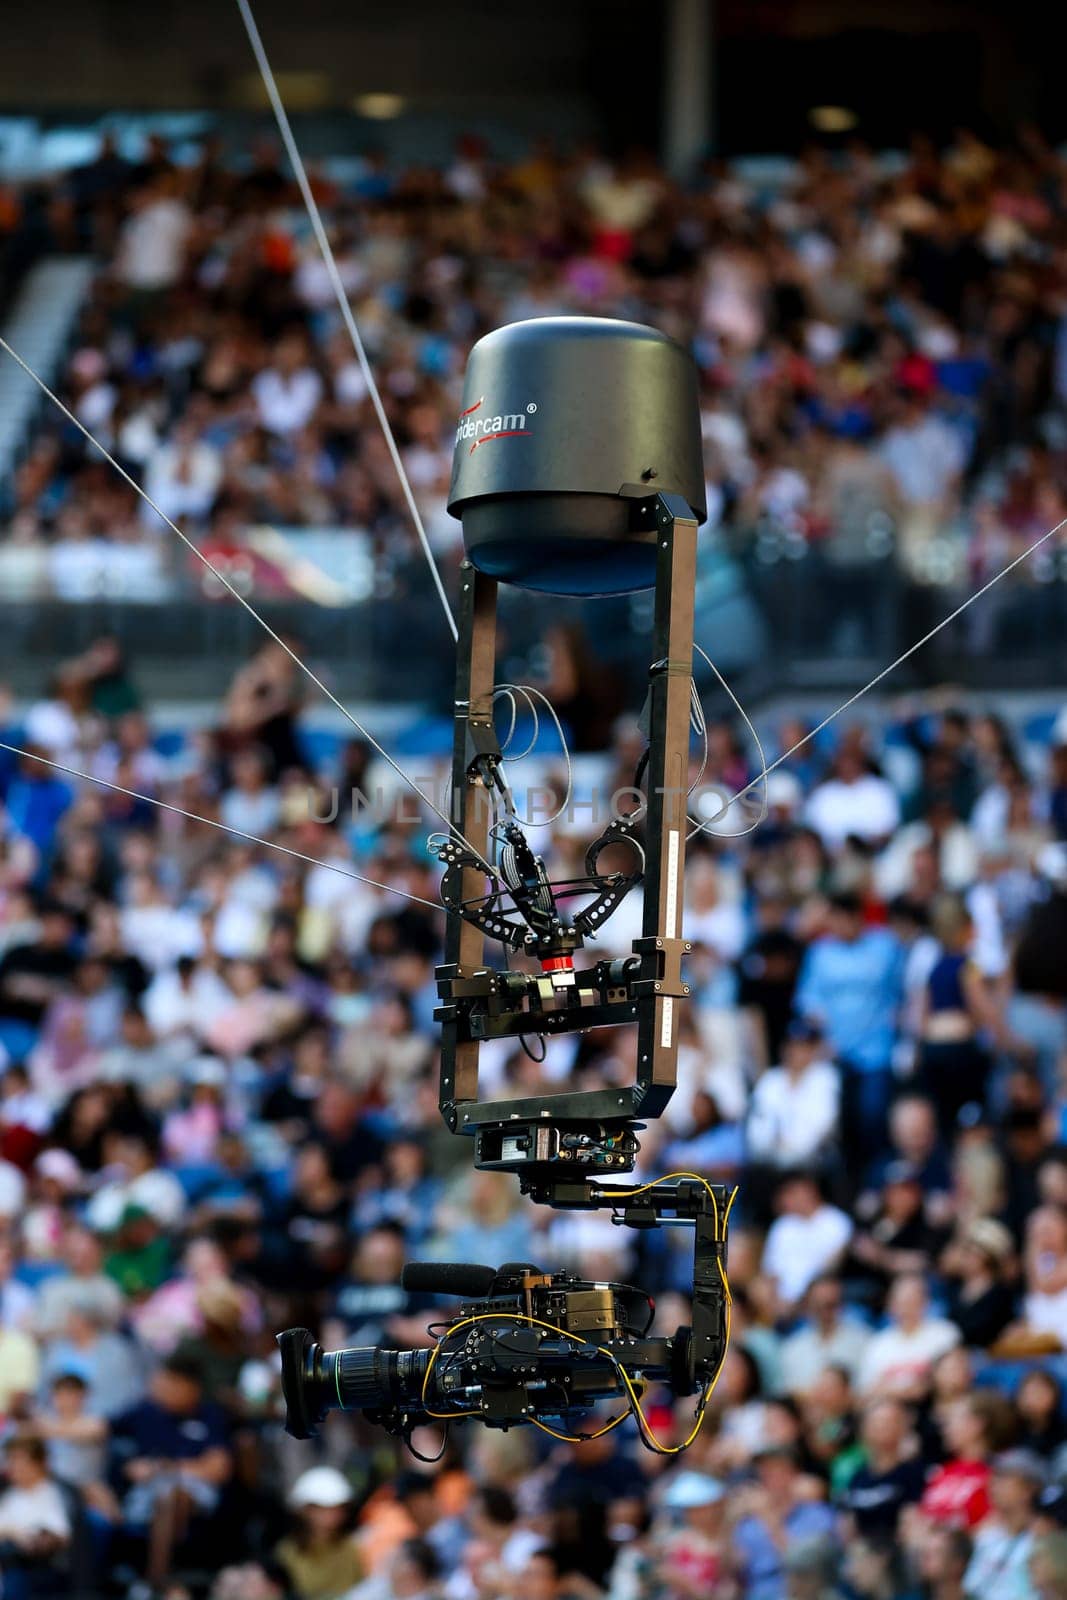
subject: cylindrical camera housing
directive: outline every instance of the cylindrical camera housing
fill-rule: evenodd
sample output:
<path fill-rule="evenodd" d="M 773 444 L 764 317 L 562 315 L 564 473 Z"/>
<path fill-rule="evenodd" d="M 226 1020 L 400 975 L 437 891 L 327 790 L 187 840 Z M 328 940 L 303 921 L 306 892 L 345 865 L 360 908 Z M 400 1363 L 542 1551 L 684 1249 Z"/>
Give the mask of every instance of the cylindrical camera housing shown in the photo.
<path fill-rule="evenodd" d="M 552 593 L 578 595 L 625 593 L 655 582 L 656 529 L 650 512 L 652 498 L 661 491 L 682 495 L 701 524 L 706 517 L 697 374 L 691 355 L 656 329 L 634 323 L 590 317 L 552 317 L 509 324 L 480 339 L 470 353 L 456 441 L 448 509 L 462 521 L 466 551 L 474 566 L 503 582 Z"/>

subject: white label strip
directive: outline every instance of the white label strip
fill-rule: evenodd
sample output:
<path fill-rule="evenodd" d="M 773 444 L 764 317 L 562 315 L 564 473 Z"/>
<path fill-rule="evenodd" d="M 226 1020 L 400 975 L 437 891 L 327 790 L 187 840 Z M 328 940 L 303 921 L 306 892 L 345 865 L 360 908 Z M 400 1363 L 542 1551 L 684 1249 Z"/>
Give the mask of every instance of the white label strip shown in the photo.
<path fill-rule="evenodd" d="M 670 939 L 677 937 L 678 906 L 678 871 L 680 847 L 680 833 L 677 829 L 668 832 L 667 870 L 667 887 L 665 911 L 665 936 Z"/>
<path fill-rule="evenodd" d="M 669 1048 L 672 1040 L 673 1014 L 674 997 L 663 998 L 662 1008 L 661 1048 Z"/>

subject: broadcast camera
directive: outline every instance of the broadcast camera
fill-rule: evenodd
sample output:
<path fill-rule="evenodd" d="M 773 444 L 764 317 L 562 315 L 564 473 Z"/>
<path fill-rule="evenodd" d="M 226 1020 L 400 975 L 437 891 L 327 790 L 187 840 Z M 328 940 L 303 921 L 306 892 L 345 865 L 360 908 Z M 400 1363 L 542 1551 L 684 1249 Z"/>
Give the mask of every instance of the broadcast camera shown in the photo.
<path fill-rule="evenodd" d="M 725 1250 L 732 1196 L 697 1173 L 676 1174 L 629 1189 L 604 1183 L 634 1170 L 642 1120 L 661 1116 L 677 1083 L 678 1009 L 689 994 L 682 963 L 691 949 L 681 927 L 686 843 L 695 830 L 688 815 L 691 729 L 704 730 L 692 668 L 697 528 L 706 516 L 697 375 L 689 354 L 655 329 L 604 318 L 553 317 L 512 324 L 480 339 L 470 354 L 457 433 L 449 507 L 463 524 L 449 829 L 432 844 L 444 869 L 440 894 L 447 916 L 445 962 L 436 972 L 441 1030 L 440 1111 L 450 1131 L 472 1137 L 475 1167 L 516 1173 L 523 1194 L 556 1208 L 611 1210 L 613 1221 L 633 1227 L 690 1226 L 695 1230 L 692 1328 L 651 1338 L 652 1302 L 640 1289 L 544 1274 L 534 1267 L 410 1266 L 404 1282 L 463 1299 L 429 1351 L 322 1350 L 304 1328 L 280 1334 L 288 1430 L 305 1438 L 329 1409 L 358 1410 L 402 1436 L 427 1417 L 570 1428 L 596 1401 L 616 1396 L 627 1403 L 607 1428 L 633 1414 L 648 1447 L 664 1450 L 641 1411 L 641 1391 L 655 1381 L 677 1395 L 698 1394 L 694 1436 L 725 1358 L 731 1314 Z M 499 583 L 560 595 L 591 596 L 655 589 L 653 651 L 641 724 L 648 743 L 633 775 L 634 809 L 611 819 L 586 853 L 583 877 L 554 880 L 516 813 L 496 723 L 496 608 Z M 636 1057 L 632 1084 L 491 1101 L 479 1099 L 479 1047 L 492 1040 L 529 1044 L 606 1027 L 634 1027 Z M 641 933 L 627 954 L 582 965 L 575 958 L 637 887 L 643 894 Z M 604 871 L 601 859 L 622 848 L 624 865 Z M 486 938 L 501 945 L 503 962 L 486 961 Z"/>
<path fill-rule="evenodd" d="M 410 1263 L 401 1278 L 405 1288 L 461 1298 L 462 1304 L 430 1349 L 400 1351 L 369 1347 L 325 1352 L 304 1328 L 280 1334 L 287 1430 L 297 1438 L 308 1438 L 329 1410 L 359 1411 L 391 1432 L 406 1436 L 423 1421 L 474 1418 L 500 1429 L 528 1422 L 552 1432 L 550 1421 L 572 1438 L 582 1416 L 599 1400 L 618 1396 L 626 1408 L 606 1426 L 611 1427 L 633 1413 L 647 1442 L 656 1447 L 639 1401 L 648 1382 L 664 1383 L 676 1397 L 700 1393 L 699 1419 L 724 1357 L 729 1334 L 729 1296 L 725 1268 L 725 1228 L 732 1199 L 721 1186 L 707 1186 L 695 1175 L 658 1194 L 604 1190 L 602 1202 L 615 1208 L 618 1221 L 655 1226 L 667 1208 L 696 1225 L 694 1324 L 667 1337 L 649 1337 L 656 1307 L 644 1291 L 626 1284 L 584 1281 L 566 1273 L 548 1274 L 525 1262 L 499 1268 L 452 1263 Z"/>

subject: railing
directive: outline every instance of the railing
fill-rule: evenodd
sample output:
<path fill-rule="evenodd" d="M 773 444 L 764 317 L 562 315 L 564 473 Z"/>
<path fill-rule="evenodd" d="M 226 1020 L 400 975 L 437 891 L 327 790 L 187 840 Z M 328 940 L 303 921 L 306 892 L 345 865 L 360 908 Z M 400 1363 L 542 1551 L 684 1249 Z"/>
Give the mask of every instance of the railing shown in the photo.
<path fill-rule="evenodd" d="M 774 554 L 754 538 L 705 539 L 697 593 L 697 638 L 743 692 L 758 700 L 778 691 L 858 688 L 961 604 L 977 584 L 958 571 L 948 583 L 924 583 L 904 574 L 890 554 L 861 566 L 842 566 L 818 546 Z M 0 673 L 23 691 L 36 693 L 58 658 L 75 653 L 103 632 L 118 635 L 151 691 L 174 699 L 219 694 L 234 666 L 254 649 L 261 636 L 254 619 L 230 599 L 210 599 L 198 577 L 183 571 L 156 604 L 103 595 L 76 604 L 28 597 L 20 603 L 0 587 L 0 620 L 5 644 Z M 336 689 L 365 699 L 447 704 L 454 655 L 436 600 L 420 565 L 405 564 L 349 604 L 328 606 L 248 592 L 273 628 L 293 633 Z M 1067 686 L 1064 620 L 1067 615 L 1067 574 L 1053 561 L 1038 580 L 1031 574 L 1007 579 L 911 658 L 890 680 L 893 691 L 947 681 L 984 690 Z M 596 653 L 611 663 L 632 694 L 639 694 L 651 619 L 647 594 L 600 601 L 567 601 L 504 589 L 501 598 L 504 673 L 528 675 L 547 628 L 564 617 L 581 621 Z"/>

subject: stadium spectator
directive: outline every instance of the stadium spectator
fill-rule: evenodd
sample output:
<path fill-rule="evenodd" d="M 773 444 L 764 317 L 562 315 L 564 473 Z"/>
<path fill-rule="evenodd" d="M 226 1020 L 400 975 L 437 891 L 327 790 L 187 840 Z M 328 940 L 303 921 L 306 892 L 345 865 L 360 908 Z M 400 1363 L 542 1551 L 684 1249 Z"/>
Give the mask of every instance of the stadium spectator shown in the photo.
<path fill-rule="evenodd" d="M 782 1341 L 780 1354 L 782 1387 L 787 1394 L 806 1395 L 820 1375 L 831 1367 L 841 1369 L 851 1378 L 855 1376 L 870 1336 L 870 1330 L 862 1323 L 843 1314 L 844 1301 L 840 1282 L 835 1276 L 829 1274 L 815 1279 L 808 1289 L 804 1304 L 807 1322 Z"/>
<path fill-rule="evenodd" d="M 904 1400 L 921 1398 L 933 1363 L 960 1340 L 959 1331 L 951 1322 L 930 1314 L 926 1281 L 922 1275 L 910 1274 L 899 1277 L 893 1284 L 887 1300 L 887 1326 L 873 1335 L 865 1350 L 858 1374 L 858 1385 L 862 1393 L 891 1395 Z"/>
<path fill-rule="evenodd" d="M 897 1013 L 902 1000 L 903 969 L 899 943 L 885 928 L 864 928 L 861 902 L 853 893 L 841 892 L 831 902 L 825 935 L 810 946 L 797 988 L 797 1007 L 822 1021 L 844 1070 L 844 1129 L 846 1149 L 854 1152 L 853 1161 L 877 1154 L 892 1092 L 892 1058 Z"/>
<path fill-rule="evenodd" d="M 299 1600 L 334 1600 L 359 1584 L 363 1576 L 363 1567 L 351 1527 L 354 1495 L 351 1486 L 335 1467 L 321 1466 L 308 1469 L 297 1479 L 289 1493 L 288 1503 L 295 1519 L 294 1530 L 277 1545 L 276 1558 L 287 1574 Z"/>
<path fill-rule="evenodd" d="M 865 1459 L 850 1478 L 840 1500 L 860 1535 L 877 1543 L 893 1540 L 902 1508 L 918 1502 L 922 1495 L 925 1479 L 925 1465 L 917 1450 L 913 1420 L 905 1406 L 897 1400 L 883 1399 L 870 1404 L 864 1414 L 859 1435 Z"/>
<path fill-rule="evenodd" d="M 768 1231 L 761 1268 L 773 1284 L 783 1312 L 797 1306 L 816 1278 L 838 1265 L 849 1242 L 853 1225 L 847 1214 L 823 1200 L 818 1180 L 811 1175 L 796 1173 L 785 1178 L 776 1194 L 777 1217 Z"/>
<path fill-rule="evenodd" d="M 1014 1253 L 1011 1233 L 992 1217 L 979 1217 L 971 1223 L 959 1240 L 950 1244 L 941 1257 L 940 1268 L 949 1280 L 948 1311 L 966 1344 L 980 1348 L 994 1344 L 1011 1321 L 1015 1298 L 1006 1275 Z"/>
<path fill-rule="evenodd" d="M 733 1547 L 745 1600 L 785 1600 L 787 1589 L 786 1548 L 822 1536 L 833 1537 L 835 1518 L 830 1506 L 811 1498 L 792 1451 L 788 1448 L 769 1446 L 758 1452 L 754 1460 L 755 1482 L 740 1492 L 734 1510 Z"/>
<path fill-rule="evenodd" d="M 1029 1600 L 1033 1593 L 1031 1562 L 1034 1550 L 1033 1515 L 1038 1490 L 1045 1482 L 1044 1468 L 1038 1458 L 1023 1450 L 1004 1451 L 994 1459 L 990 1486 L 991 1504 L 989 1515 L 979 1523 L 974 1536 L 974 1550 L 964 1579 L 967 1592 L 1003 1594 L 1009 1600 Z"/>
<path fill-rule="evenodd" d="M 810 1168 L 828 1163 L 833 1154 L 838 1127 L 840 1077 L 827 1057 L 825 1034 L 819 1023 L 798 1017 L 786 1027 L 782 1065 L 763 1072 L 754 1086 L 746 1123 L 746 1139 L 750 1161 L 779 1169 L 795 1167 Z"/>
<path fill-rule="evenodd" d="M 155 1372 L 146 1397 L 116 1417 L 111 1438 L 113 1484 L 121 1498 L 123 1528 L 133 1542 L 144 1546 L 144 1575 L 149 1584 L 158 1587 L 172 1570 L 177 1553 L 190 1537 L 202 1539 L 219 1510 L 222 1492 L 233 1467 L 224 1412 L 212 1401 L 205 1400 L 200 1368 L 177 1355 L 169 1357 Z"/>
<path fill-rule="evenodd" d="M 665 1509 L 681 1513 L 682 1524 L 662 1541 L 659 1555 L 668 1592 L 680 1600 L 698 1590 L 711 1591 L 724 1581 L 728 1567 L 728 1550 L 725 1538 L 725 1488 L 717 1479 L 690 1470 L 682 1474 L 667 1489 L 663 1502 Z"/>
<path fill-rule="evenodd" d="M 964 1530 L 941 1526 L 933 1526 L 925 1533 L 918 1554 L 917 1567 L 922 1586 L 922 1595 L 930 1600 L 965 1600 L 965 1583 L 972 1552 L 971 1538 Z"/>
<path fill-rule="evenodd" d="M 930 1477 L 923 1492 L 921 1509 L 928 1518 L 973 1530 L 985 1520 L 990 1508 L 991 1459 L 1012 1429 L 1010 1409 L 997 1393 L 962 1394 L 942 1408 L 940 1426 L 947 1459 Z"/>
<path fill-rule="evenodd" d="M 4 1447 L 3 1467 L 7 1485 L 0 1493 L 0 1567 L 6 1590 L 26 1597 L 51 1595 L 63 1586 L 62 1562 L 71 1537 L 70 1514 L 58 1483 L 49 1475 L 45 1442 L 32 1432 L 10 1434 Z"/>

